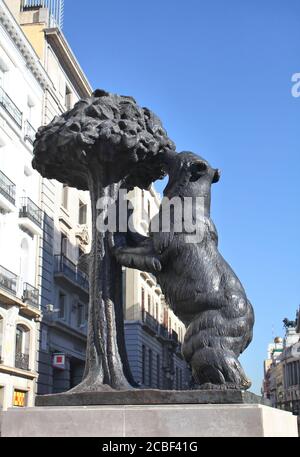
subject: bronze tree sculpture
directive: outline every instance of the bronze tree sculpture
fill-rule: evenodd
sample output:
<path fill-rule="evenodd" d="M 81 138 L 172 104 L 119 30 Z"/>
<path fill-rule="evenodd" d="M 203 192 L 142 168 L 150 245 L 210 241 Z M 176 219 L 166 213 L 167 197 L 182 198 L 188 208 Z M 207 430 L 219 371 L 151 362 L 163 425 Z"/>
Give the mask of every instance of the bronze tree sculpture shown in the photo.
<path fill-rule="evenodd" d="M 71 392 L 126 390 L 135 385 L 130 372 L 125 347 L 123 322 L 121 265 L 153 273 L 156 277 L 168 302 L 175 313 L 188 327 L 183 346 L 183 356 L 191 364 L 195 380 L 201 388 L 235 389 L 246 390 L 251 384 L 237 359 L 251 341 L 254 322 L 253 310 L 240 281 L 218 251 L 218 237 L 216 229 L 210 217 L 211 185 L 219 180 L 219 172 L 211 167 L 203 158 L 191 153 L 176 153 L 174 145 L 165 132 L 159 119 L 148 109 L 139 107 L 133 98 L 114 95 L 98 90 L 90 98 L 78 102 L 73 109 L 39 130 L 35 144 L 33 165 L 44 177 L 57 180 L 83 190 L 89 190 L 91 195 L 93 240 L 91 252 L 85 260 L 89 270 L 90 297 L 86 367 L 83 382 Z M 160 222 L 164 215 L 164 205 L 160 207 L 158 230 L 153 230 L 153 223 L 148 238 L 129 230 L 126 234 L 105 232 L 97 229 L 97 201 L 105 196 L 117 203 L 120 188 L 128 190 L 136 186 L 147 190 L 151 182 L 169 174 L 169 182 L 164 193 L 166 199 L 178 198 L 181 202 L 188 198 L 192 201 L 192 218 L 196 224 L 202 224 L 202 235 L 197 242 L 186 242 L 191 233 L 176 231 L 174 211 L 170 213 L 170 231 L 163 231 Z M 193 203 L 200 197 L 203 202 L 203 213 L 199 216 L 193 209 Z"/>
<path fill-rule="evenodd" d="M 92 248 L 89 257 L 89 272 L 90 294 L 86 365 L 83 382 L 72 391 L 76 392 L 130 389 L 134 383 L 130 371 L 125 348 L 123 321 L 121 268 L 111 254 L 109 246 L 109 234 L 97 230 L 96 224 L 98 199 L 106 197 L 117 202 L 119 190 L 122 186 L 127 189 L 137 186 L 147 189 L 152 182 L 163 175 L 161 156 L 175 148 L 162 126 L 160 121 L 148 108 L 140 108 L 132 97 L 114 95 L 98 89 L 87 99 L 79 101 L 73 109 L 54 119 L 48 126 L 40 128 L 35 141 L 33 167 L 39 171 L 43 177 L 56 180 L 73 187 L 90 192 L 92 211 Z"/>

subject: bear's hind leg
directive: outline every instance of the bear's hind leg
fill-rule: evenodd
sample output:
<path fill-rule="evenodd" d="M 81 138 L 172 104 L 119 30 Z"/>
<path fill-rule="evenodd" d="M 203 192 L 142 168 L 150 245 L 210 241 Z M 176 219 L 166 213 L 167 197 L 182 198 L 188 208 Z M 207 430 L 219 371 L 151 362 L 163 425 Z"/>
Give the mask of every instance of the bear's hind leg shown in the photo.
<path fill-rule="evenodd" d="M 250 388 L 251 384 L 236 356 L 232 351 L 228 350 L 219 349 L 211 347 L 204 347 L 197 350 L 190 361 L 194 378 L 201 388 L 209 388 L 240 389 L 245 390 Z"/>

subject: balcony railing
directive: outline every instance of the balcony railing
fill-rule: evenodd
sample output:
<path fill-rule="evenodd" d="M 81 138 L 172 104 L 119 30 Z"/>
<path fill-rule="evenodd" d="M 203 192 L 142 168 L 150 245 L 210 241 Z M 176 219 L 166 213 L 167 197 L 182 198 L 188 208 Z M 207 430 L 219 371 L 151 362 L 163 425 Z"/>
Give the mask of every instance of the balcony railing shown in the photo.
<path fill-rule="evenodd" d="M 15 367 L 20 369 L 23 370 L 29 370 L 29 355 L 18 352 L 16 352 L 15 357 Z"/>
<path fill-rule="evenodd" d="M 163 338 L 167 340 L 171 341 L 177 344 L 181 344 L 179 342 L 178 334 L 174 330 L 170 330 L 169 332 L 168 328 L 163 325 L 160 325 L 159 328 L 159 335 Z"/>
<path fill-rule="evenodd" d="M 23 116 L 22 113 L 15 104 L 10 98 L 1 86 L 0 89 L 0 105 L 4 108 L 7 113 L 13 120 L 18 126 L 20 128 L 22 128 L 22 120 Z"/>
<path fill-rule="evenodd" d="M 74 263 L 64 255 L 55 255 L 55 274 L 59 273 L 62 274 L 74 282 L 87 291 L 89 290 L 89 284 L 88 279 L 84 272 L 81 271 L 75 263 Z"/>
<path fill-rule="evenodd" d="M 1 266 L 0 267 L 0 288 L 4 289 L 5 290 L 14 295 L 16 295 L 17 289 L 17 281 L 18 277 L 13 273 Z"/>
<path fill-rule="evenodd" d="M 168 330 L 164 325 L 160 325 L 159 328 L 159 335 L 164 338 L 167 339 L 169 339 L 169 335 Z"/>
<path fill-rule="evenodd" d="M 24 284 L 23 297 L 23 301 L 37 308 L 39 308 L 39 290 L 27 283 Z"/>
<path fill-rule="evenodd" d="M 159 327 L 159 325 L 156 319 L 147 312 L 144 309 L 142 315 L 143 322 L 154 334 L 158 333 Z"/>
<path fill-rule="evenodd" d="M 30 220 L 41 228 L 42 228 L 42 210 L 29 198 L 23 198 L 22 197 L 21 202 L 20 215 L 19 213 L 20 218 L 26 218 L 30 219 Z"/>
<path fill-rule="evenodd" d="M 63 25 L 64 11 L 64 0 L 21 0 L 21 11 L 28 11 L 37 10 L 40 8 L 46 8 L 49 10 L 48 27 L 57 27 L 61 29 Z"/>
<path fill-rule="evenodd" d="M 25 141 L 26 139 L 32 144 L 33 144 L 35 140 L 36 135 L 36 131 L 33 127 L 28 120 L 27 120 L 25 124 Z"/>
<path fill-rule="evenodd" d="M 179 340 L 177 332 L 176 332 L 173 330 L 172 330 L 169 335 L 169 339 L 176 343 L 179 343 Z"/>
<path fill-rule="evenodd" d="M 15 205 L 16 191 L 16 187 L 14 183 L 2 172 L 0 170 L 0 193 L 9 201 L 14 205 Z"/>

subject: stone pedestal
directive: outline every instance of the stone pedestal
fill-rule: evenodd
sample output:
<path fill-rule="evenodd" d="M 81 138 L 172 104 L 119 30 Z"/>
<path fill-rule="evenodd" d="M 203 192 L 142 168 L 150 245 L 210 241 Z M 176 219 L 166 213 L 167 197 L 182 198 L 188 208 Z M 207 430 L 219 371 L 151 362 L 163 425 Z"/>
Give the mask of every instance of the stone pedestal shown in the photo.
<path fill-rule="evenodd" d="M 165 437 L 186 437 L 298 437 L 297 418 L 290 413 L 258 404 L 219 405 L 213 404 L 183 404 L 179 405 L 94 406 L 41 407 L 22 409 L 11 409 L 3 413 L 1 437 Z"/>
<path fill-rule="evenodd" d="M 36 406 L 40 407 L 57 406 L 73 406 L 126 405 L 164 405 L 169 404 L 174 405 L 187 404 L 256 404 L 261 403 L 261 397 L 248 391 L 232 390 L 191 390 L 183 391 L 150 389 L 134 389 L 125 391 L 97 391 L 74 393 L 71 391 L 59 394 L 54 394 L 41 396 L 37 396 L 35 402 Z"/>

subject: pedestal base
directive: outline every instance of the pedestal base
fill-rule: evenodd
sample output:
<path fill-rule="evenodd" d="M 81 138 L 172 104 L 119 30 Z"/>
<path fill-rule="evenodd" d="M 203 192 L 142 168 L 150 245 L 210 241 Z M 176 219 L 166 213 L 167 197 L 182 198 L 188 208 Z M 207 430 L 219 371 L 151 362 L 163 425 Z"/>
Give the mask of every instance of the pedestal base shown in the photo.
<path fill-rule="evenodd" d="M 11 409 L 3 413 L 2 424 L 2 437 L 135 437 L 194 437 L 298 437 L 297 418 L 290 413 L 265 406 L 257 404 L 223 405 L 183 405 L 137 406 L 54 407 L 43 407 L 23 409 Z"/>
<path fill-rule="evenodd" d="M 247 391 L 231 390 L 190 390 L 186 391 L 143 389 L 135 389 L 127 391 L 96 392 L 72 393 L 65 393 L 41 396 L 37 396 L 35 404 L 40 407 L 57 406 L 77 406 L 122 405 L 161 405 L 170 404 L 174 405 L 183 404 L 256 404 L 261 403 L 261 397 Z"/>

